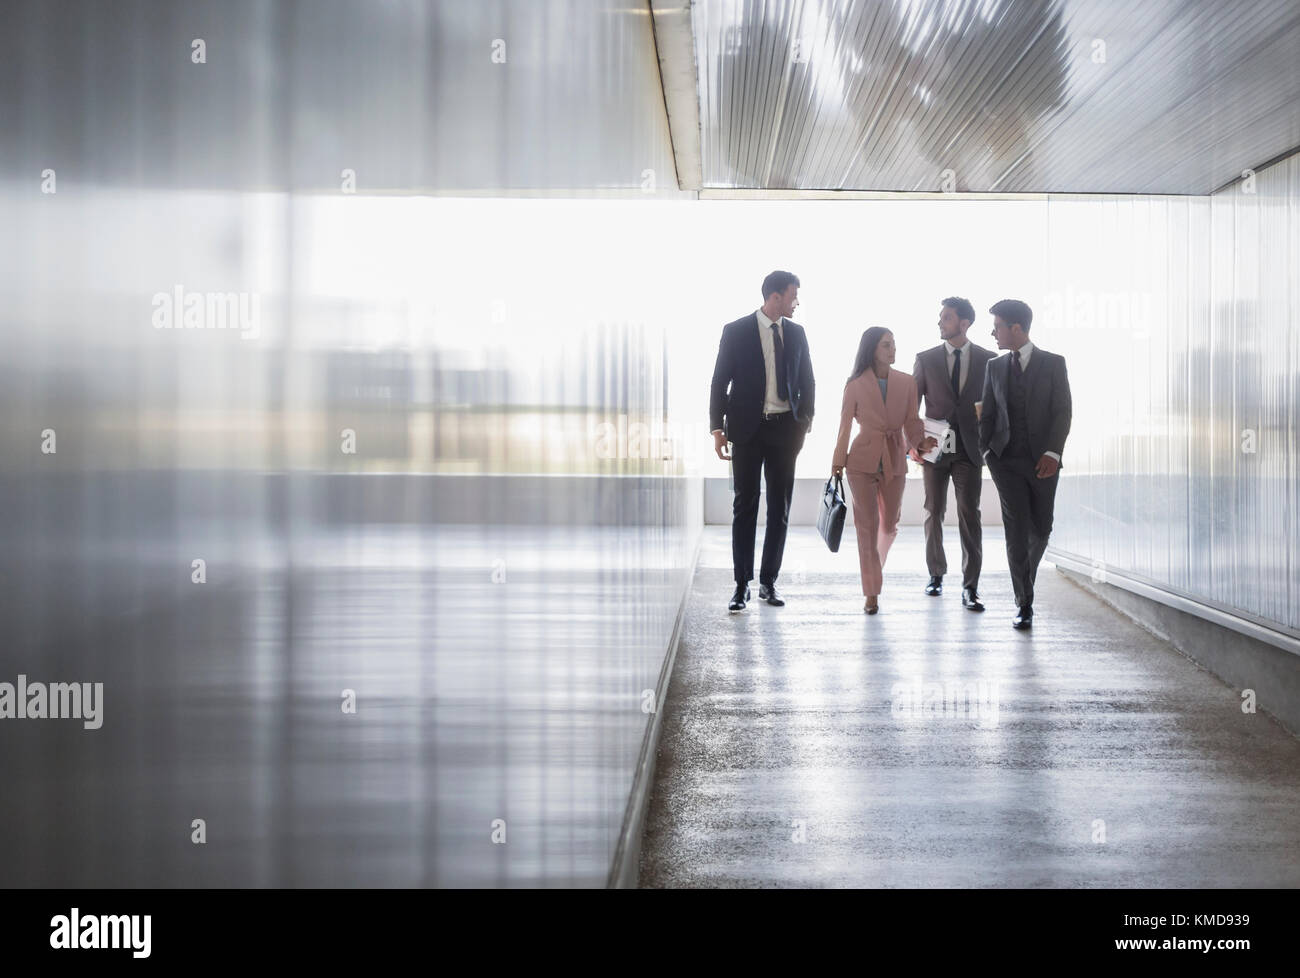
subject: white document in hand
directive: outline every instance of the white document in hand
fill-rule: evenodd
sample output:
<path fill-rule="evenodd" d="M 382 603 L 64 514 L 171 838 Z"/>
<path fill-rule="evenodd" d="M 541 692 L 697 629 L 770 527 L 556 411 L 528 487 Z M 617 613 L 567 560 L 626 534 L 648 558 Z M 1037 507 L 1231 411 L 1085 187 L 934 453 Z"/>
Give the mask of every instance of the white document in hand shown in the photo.
<path fill-rule="evenodd" d="M 929 452 L 921 456 L 925 461 L 936 462 L 942 453 L 945 437 L 950 427 L 946 420 L 939 420 L 923 417 L 924 435 L 934 437 L 937 442 L 936 446 Z"/>

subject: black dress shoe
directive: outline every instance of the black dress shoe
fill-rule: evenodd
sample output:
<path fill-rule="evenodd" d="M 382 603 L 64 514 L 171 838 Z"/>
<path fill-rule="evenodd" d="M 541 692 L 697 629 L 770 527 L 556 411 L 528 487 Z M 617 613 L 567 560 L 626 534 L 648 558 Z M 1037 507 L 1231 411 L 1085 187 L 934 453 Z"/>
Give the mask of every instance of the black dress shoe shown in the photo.
<path fill-rule="evenodd" d="M 738 584 L 729 605 L 729 611 L 734 612 L 744 610 L 746 603 L 750 598 L 750 590 L 747 584 Z"/>
<path fill-rule="evenodd" d="M 1013 626 L 1017 629 L 1027 629 L 1032 627 L 1033 612 L 1032 607 L 1028 605 L 1020 606 L 1017 616 L 1013 620 Z"/>
<path fill-rule="evenodd" d="M 764 600 L 769 604 L 775 606 L 784 606 L 785 602 L 778 594 L 774 584 L 770 585 L 766 585 L 760 584 L 760 590 L 759 594 L 760 600 Z"/>
<path fill-rule="evenodd" d="M 925 589 L 925 594 L 933 596 L 939 596 L 942 592 L 942 575 L 938 576 L 931 576 L 930 580 Z"/>
<path fill-rule="evenodd" d="M 976 590 L 973 588 L 963 588 L 961 600 L 964 607 L 977 612 L 981 612 L 985 610 L 984 606 L 978 597 Z"/>

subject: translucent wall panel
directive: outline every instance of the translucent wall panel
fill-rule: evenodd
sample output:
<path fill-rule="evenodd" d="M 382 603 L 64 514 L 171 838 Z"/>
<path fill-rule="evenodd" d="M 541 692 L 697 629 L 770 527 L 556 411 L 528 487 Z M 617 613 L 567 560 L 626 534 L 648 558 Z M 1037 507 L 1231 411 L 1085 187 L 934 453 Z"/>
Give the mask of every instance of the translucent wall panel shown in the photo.
<path fill-rule="evenodd" d="M 657 683 L 700 526 L 700 489 L 671 434 L 681 411 L 669 367 L 685 355 L 667 326 L 679 311 L 655 271 L 669 241 L 672 162 L 647 10 L 607 2 L 140 3 L 11 3 L 0 38 L 0 460 L 0 683 L 103 682 L 102 726 L 88 730 L 75 720 L 0 719 L 0 883 L 7 885 L 602 885 L 607 877 Z M 564 194 L 571 186 L 632 201 L 493 200 L 494 193 Z M 423 188 L 476 199 L 417 198 Z M 205 820 L 206 842 L 192 842 L 193 819 Z M 193 40 L 205 40 L 206 62 L 191 61 Z"/>
<path fill-rule="evenodd" d="M 648 7 L 619 0 L 290 0 L 9 0 L 0 33 L 0 171 L 26 176 L 54 166 L 67 186 L 91 183 L 146 187 L 260 190 L 282 188 L 338 193 L 346 178 L 365 192 L 676 192 L 672 156 L 663 156 L 666 123 Z"/>
<path fill-rule="evenodd" d="M 1061 325 L 1054 348 L 1067 356 L 1075 402 L 1075 424 L 1067 450 L 1052 544 L 1088 560 L 1283 629 L 1300 630 L 1295 555 L 1300 552 L 1297 411 L 1300 346 L 1294 332 L 1294 304 L 1300 296 L 1300 161 L 1293 157 L 1209 198 L 1052 198 L 1049 204 L 1049 303 L 1044 311 Z"/>

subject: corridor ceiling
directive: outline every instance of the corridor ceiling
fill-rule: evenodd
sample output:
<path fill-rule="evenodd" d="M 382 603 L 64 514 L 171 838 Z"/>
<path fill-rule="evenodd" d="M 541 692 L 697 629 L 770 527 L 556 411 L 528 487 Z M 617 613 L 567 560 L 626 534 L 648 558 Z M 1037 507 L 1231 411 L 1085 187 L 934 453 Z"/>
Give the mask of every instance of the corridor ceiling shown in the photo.
<path fill-rule="evenodd" d="M 1300 3 L 1295 0 L 699 0 L 652 0 L 657 26 L 689 14 L 698 94 L 698 121 L 682 117 L 665 85 L 675 145 L 697 138 L 696 178 L 679 168 L 682 189 L 714 189 L 1209 194 L 1300 145 Z M 660 44 L 661 67 L 686 52 Z"/>

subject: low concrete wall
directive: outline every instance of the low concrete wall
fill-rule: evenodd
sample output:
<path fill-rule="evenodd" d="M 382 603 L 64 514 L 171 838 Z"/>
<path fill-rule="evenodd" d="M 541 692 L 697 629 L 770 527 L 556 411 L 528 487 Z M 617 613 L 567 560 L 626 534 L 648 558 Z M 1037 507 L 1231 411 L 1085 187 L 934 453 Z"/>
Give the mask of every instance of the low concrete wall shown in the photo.
<path fill-rule="evenodd" d="M 1265 641 L 1115 584 L 1094 582 L 1090 575 L 1057 564 L 1057 572 L 1123 613 L 1149 632 L 1170 643 L 1182 653 L 1239 691 L 1254 690 L 1257 709 L 1273 716 L 1292 734 L 1300 734 L 1300 655 L 1288 648 L 1295 640 L 1278 632 L 1276 643 Z M 1055 559 L 1049 549 L 1048 560 Z"/>
<path fill-rule="evenodd" d="M 817 478 L 797 478 L 791 506 L 790 521 L 792 525 L 815 525 L 826 480 L 825 476 Z M 733 492 L 730 478 L 704 478 L 704 518 L 706 524 L 731 525 Z M 921 478 L 908 478 L 904 493 L 900 525 L 922 525 L 924 518 L 924 487 Z M 999 496 L 991 478 L 985 476 L 981 493 L 981 510 L 982 524 L 986 527 L 1001 527 L 1001 513 Z M 957 527 L 956 503 L 951 484 L 944 525 Z M 766 499 L 760 501 L 759 526 L 765 525 Z M 853 524 L 851 503 L 846 523 L 849 527 Z M 848 493 L 848 483 L 845 479 L 845 488 Z"/>

